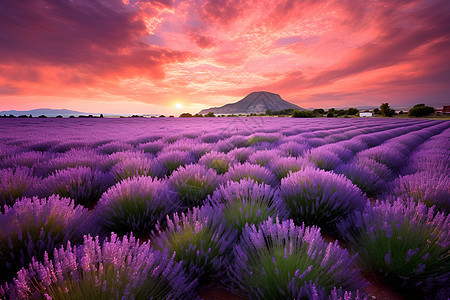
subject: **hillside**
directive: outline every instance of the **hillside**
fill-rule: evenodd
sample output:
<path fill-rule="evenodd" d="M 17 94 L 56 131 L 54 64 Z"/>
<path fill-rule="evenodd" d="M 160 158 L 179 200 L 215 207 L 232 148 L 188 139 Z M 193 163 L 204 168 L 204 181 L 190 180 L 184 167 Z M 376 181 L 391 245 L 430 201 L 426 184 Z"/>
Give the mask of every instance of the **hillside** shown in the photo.
<path fill-rule="evenodd" d="M 296 105 L 286 101 L 281 98 L 280 95 L 263 91 L 259 92 L 253 92 L 248 95 L 239 101 L 234 103 L 230 103 L 220 107 L 214 107 L 202 110 L 199 114 L 206 114 L 212 112 L 215 114 L 240 114 L 261 113 L 265 113 L 269 109 L 274 111 L 286 109 L 293 109 L 306 110 Z"/>

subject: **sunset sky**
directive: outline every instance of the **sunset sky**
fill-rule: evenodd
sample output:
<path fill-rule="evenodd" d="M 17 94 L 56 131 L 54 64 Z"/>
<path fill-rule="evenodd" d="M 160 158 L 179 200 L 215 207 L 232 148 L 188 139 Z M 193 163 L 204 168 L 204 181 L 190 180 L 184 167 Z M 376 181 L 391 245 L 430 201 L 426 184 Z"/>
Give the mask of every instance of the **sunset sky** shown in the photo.
<path fill-rule="evenodd" d="M 333 0 L 280 1 L 262 0 L 151 1 L 115 0 L 1 0 L 0 5 L 0 110 L 25 110 L 37 108 L 64 108 L 87 112 L 120 113 L 166 113 L 197 112 L 201 109 L 237 101 L 252 91 L 267 91 L 280 94 L 282 98 L 305 108 L 317 107 L 379 106 L 382 101 L 395 106 L 422 103 L 435 106 L 450 105 L 450 0 L 444 0 Z"/>

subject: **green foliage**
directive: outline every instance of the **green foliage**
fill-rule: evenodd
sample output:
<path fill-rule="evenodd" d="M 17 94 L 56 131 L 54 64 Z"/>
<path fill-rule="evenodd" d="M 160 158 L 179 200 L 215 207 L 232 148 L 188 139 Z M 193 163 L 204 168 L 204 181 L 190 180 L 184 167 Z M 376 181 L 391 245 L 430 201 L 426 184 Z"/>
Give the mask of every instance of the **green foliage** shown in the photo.
<path fill-rule="evenodd" d="M 349 115 L 357 115 L 359 112 L 359 110 L 355 108 L 350 107 L 347 111 L 346 109 L 346 114 Z"/>
<path fill-rule="evenodd" d="M 321 115 L 325 113 L 325 110 L 321 108 L 319 109 L 315 109 L 314 108 L 313 113 L 317 115 Z"/>
<path fill-rule="evenodd" d="M 409 110 L 408 115 L 411 116 L 418 117 L 425 116 L 433 114 L 435 110 L 434 108 L 429 106 L 425 106 L 425 104 L 415 104 L 414 107 Z"/>
<path fill-rule="evenodd" d="M 375 115 L 381 114 L 380 113 L 380 109 L 379 108 L 375 108 L 373 111 Z"/>
<path fill-rule="evenodd" d="M 294 111 L 294 109 L 286 109 L 275 111 L 274 111 L 270 109 L 269 109 L 267 110 L 266 111 L 266 115 L 292 115 L 292 114 Z"/>
<path fill-rule="evenodd" d="M 179 117 L 182 118 L 193 117 L 192 114 L 188 113 L 181 113 Z"/>
<path fill-rule="evenodd" d="M 297 109 L 295 109 L 292 114 L 292 117 L 297 118 L 312 118 L 317 116 L 311 111 L 301 111 Z"/>
<path fill-rule="evenodd" d="M 386 117 L 390 117 L 394 115 L 395 114 L 395 110 L 390 108 L 389 103 L 382 103 L 380 106 L 380 111 L 382 115 Z"/>
<path fill-rule="evenodd" d="M 215 114 L 212 112 L 210 112 L 206 114 L 205 117 L 215 117 Z"/>
<path fill-rule="evenodd" d="M 194 114 L 193 117 L 203 117 L 203 115 L 198 113 L 196 114 Z"/>

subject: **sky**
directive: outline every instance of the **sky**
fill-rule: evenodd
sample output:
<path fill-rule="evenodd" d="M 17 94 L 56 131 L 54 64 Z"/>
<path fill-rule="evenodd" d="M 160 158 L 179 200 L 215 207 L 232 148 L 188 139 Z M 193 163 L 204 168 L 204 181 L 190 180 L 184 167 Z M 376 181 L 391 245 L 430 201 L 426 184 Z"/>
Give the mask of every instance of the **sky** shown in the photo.
<path fill-rule="evenodd" d="M 280 94 L 282 98 L 305 108 L 365 106 L 379 106 L 381 102 L 388 102 L 393 106 L 411 106 L 418 103 L 437 106 L 450 105 L 450 0 L 280 0 L 189 0 L 185 1 L 91 0 L 2 0 L 0 4 L 0 110 L 25 110 L 37 108 L 64 108 L 87 112 L 122 113 L 166 113 L 197 112 L 201 109 L 238 101 L 252 91 L 267 91 Z"/>

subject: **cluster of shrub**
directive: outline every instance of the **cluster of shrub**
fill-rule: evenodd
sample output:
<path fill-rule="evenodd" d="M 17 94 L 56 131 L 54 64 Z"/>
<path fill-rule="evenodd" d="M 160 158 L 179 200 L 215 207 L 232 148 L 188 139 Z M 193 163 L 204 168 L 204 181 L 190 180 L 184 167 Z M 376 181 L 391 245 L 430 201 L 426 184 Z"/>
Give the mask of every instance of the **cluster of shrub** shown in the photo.
<path fill-rule="evenodd" d="M 227 120 L 216 118 L 208 120 L 191 119 L 188 124 L 173 122 L 161 125 L 107 120 L 96 127 L 52 127 L 47 124 L 18 128 L 6 123 L 0 139 L 0 296 L 12 299 L 193 299 L 198 298 L 199 288 L 220 283 L 234 293 L 257 299 L 370 299 L 365 288 L 369 285 L 360 272 L 373 272 L 412 297 L 446 299 L 449 295 L 450 265 L 448 253 L 450 249 L 449 185 L 450 123 L 441 121 L 369 119 L 365 120 L 335 120 L 269 119 L 262 125 L 255 119 L 247 121 L 247 127 L 231 132 Z M 341 248 L 338 242 L 326 242 L 322 233 L 348 243 L 352 250 Z"/>

